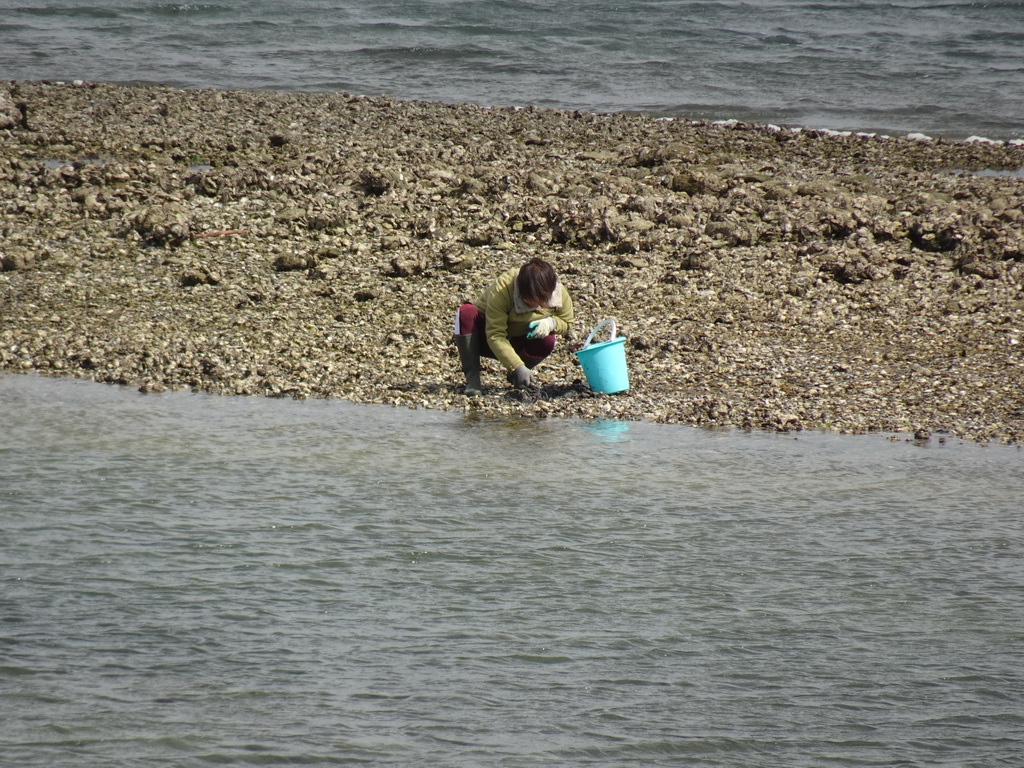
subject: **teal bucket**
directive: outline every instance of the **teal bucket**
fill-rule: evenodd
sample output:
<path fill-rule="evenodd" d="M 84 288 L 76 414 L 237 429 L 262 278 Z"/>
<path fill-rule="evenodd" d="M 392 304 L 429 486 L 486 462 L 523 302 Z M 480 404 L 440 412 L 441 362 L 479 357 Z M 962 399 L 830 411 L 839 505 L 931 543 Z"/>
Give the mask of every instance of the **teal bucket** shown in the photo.
<path fill-rule="evenodd" d="M 629 390 L 629 383 L 624 344 L 626 337 L 617 337 L 614 319 L 606 319 L 598 324 L 590 333 L 581 349 L 576 352 L 591 391 L 609 394 Z M 591 342 L 595 334 L 604 326 L 610 326 L 610 341 L 593 344 Z"/>

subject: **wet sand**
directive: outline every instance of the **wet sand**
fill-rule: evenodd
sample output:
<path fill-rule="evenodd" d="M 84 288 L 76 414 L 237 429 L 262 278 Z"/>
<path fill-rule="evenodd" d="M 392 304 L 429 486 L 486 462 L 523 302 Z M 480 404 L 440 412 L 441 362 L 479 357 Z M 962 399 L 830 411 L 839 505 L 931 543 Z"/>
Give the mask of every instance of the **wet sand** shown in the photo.
<path fill-rule="evenodd" d="M 82 376 L 151 391 L 186 387 L 225 394 L 336 398 L 415 407 L 466 409 L 484 415 L 603 417 L 772 430 L 818 429 L 1018 443 L 1024 438 L 1024 145 L 839 134 L 740 123 L 714 124 L 633 116 L 411 102 L 353 96 L 18 82 L 0 92 L 0 181 L 0 370 Z M 577 328 L 538 371 L 537 393 L 512 392 L 493 360 L 483 373 L 485 396 L 466 399 L 450 332 L 453 310 L 499 273 L 537 254 L 553 263 L 577 304 Z M 626 340 L 632 389 L 616 396 L 590 394 L 574 355 L 591 326 L 613 316 Z"/>

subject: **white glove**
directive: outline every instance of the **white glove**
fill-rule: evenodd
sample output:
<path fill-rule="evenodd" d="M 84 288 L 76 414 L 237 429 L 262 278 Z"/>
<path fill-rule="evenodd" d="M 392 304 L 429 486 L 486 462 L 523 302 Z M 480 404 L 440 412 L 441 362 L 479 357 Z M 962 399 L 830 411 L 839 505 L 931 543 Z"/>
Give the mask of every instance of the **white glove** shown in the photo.
<path fill-rule="evenodd" d="M 530 329 L 527 334 L 527 338 L 532 339 L 544 338 L 554 331 L 555 327 L 555 320 L 551 317 L 546 317 L 540 320 L 531 322 L 529 325 Z"/>

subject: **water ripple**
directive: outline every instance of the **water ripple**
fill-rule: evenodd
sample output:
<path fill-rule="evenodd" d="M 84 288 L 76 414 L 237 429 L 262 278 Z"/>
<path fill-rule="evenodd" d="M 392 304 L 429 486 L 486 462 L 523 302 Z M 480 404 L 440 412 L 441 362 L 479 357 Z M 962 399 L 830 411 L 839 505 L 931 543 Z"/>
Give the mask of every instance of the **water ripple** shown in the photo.
<path fill-rule="evenodd" d="M 635 423 L 609 433 L 588 422 L 466 423 L 459 416 L 327 403 L 221 399 L 182 393 L 153 397 L 82 382 L 0 377 L 0 401 L 8 415 L 0 442 L 0 579 L 0 750 L 17 765 L 240 763 L 296 764 L 453 765 L 882 765 L 898 754 L 906 765 L 1011 765 L 1024 753 L 1022 632 L 1024 624 L 1024 520 L 1019 504 L 1019 450 L 952 445 L 930 450 L 874 437 L 716 433 Z M 522 482 L 523 455 L 558 455 L 558 467 Z"/>

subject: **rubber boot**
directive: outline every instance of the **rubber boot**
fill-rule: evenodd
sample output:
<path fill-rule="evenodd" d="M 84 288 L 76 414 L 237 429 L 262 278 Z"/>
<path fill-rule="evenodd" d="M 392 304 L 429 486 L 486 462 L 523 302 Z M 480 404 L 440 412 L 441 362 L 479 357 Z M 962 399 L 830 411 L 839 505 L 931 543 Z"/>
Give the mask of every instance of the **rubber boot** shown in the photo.
<path fill-rule="evenodd" d="M 464 394 L 471 397 L 476 397 L 482 395 L 482 389 L 480 379 L 480 364 L 479 341 L 471 334 L 452 336 L 459 353 L 462 369 L 466 379 Z"/>

